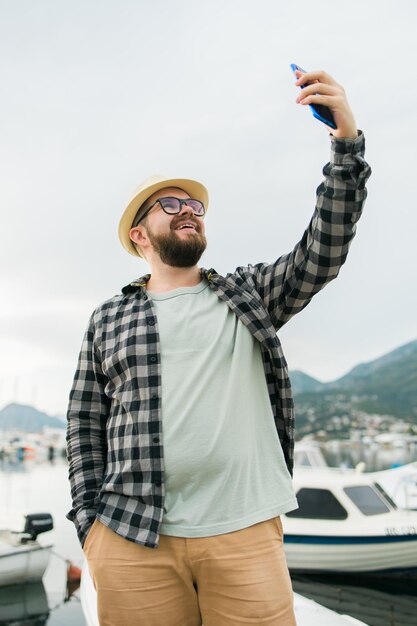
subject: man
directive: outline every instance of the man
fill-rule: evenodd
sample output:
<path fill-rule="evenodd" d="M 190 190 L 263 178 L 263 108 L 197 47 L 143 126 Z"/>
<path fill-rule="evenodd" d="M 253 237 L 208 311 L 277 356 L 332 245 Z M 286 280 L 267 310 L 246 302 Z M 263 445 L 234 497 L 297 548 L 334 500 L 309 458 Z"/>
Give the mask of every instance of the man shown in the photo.
<path fill-rule="evenodd" d="M 204 219 L 208 198 L 206 189 L 196 181 L 155 177 L 142 184 L 120 219 L 119 237 L 129 253 L 146 258 L 152 272 L 126 286 L 121 293 L 98 307 L 92 314 L 83 344 L 68 408 L 68 451 L 73 507 L 67 517 L 75 522 L 97 593 L 101 626 L 235 626 L 249 623 L 267 626 L 293 626 L 295 622 L 292 591 L 283 549 L 281 515 L 298 507 L 291 484 L 294 418 L 289 378 L 277 331 L 308 304 L 314 294 L 335 277 L 344 263 L 366 195 L 365 183 L 371 171 L 363 159 L 364 138 L 357 129 L 343 89 L 323 71 L 298 75 L 297 85 L 306 85 L 297 100 L 303 104 L 324 104 L 332 110 L 338 130 L 333 131 L 331 161 L 324 169 L 325 180 L 317 190 L 317 205 L 310 224 L 294 250 L 274 262 L 240 267 L 225 277 L 196 266 L 206 246 Z"/>

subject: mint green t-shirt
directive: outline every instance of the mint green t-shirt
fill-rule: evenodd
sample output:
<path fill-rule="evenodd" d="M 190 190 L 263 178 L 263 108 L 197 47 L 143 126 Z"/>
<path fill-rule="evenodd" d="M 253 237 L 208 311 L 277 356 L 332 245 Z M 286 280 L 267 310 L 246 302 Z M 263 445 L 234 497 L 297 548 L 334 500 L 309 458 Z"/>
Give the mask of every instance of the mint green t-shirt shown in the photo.
<path fill-rule="evenodd" d="M 241 529 L 297 508 L 297 503 L 275 426 L 263 366 L 260 344 L 224 302 L 203 281 L 196 286 L 177 289 L 162 293 L 148 292 L 156 310 L 161 344 L 163 441 L 165 469 L 165 499 L 164 512 L 160 533 L 168 535 L 190 537 L 212 536 Z"/>

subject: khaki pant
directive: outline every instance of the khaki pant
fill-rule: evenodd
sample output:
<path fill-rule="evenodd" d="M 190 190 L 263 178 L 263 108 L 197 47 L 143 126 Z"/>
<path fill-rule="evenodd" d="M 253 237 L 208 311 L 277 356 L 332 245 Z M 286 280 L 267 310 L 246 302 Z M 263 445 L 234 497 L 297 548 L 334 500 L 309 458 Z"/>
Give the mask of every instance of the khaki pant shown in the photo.
<path fill-rule="evenodd" d="M 89 568 L 97 593 L 100 626 L 202 626 L 238 626 L 242 625 L 265 626 L 296 626 L 293 608 L 293 594 L 284 552 L 281 519 L 277 517 L 235 532 L 200 538 L 186 538 L 161 535 L 159 547 L 154 549 L 142 546 L 126 540 L 95 519 L 84 546 Z"/>

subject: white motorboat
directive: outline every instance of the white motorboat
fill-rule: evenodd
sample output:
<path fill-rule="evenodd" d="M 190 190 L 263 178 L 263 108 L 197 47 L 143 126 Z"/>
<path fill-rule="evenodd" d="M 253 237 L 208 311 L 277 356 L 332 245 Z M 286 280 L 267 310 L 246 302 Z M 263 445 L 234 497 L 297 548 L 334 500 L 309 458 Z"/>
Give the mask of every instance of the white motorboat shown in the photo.
<path fill-rule="evenodd" d="M 330 626 L 367 626 L 365 623 L 347 615 L 340 615 L 333 611 L 322 606 L 316 602 L 295 592 L 294 599 L 295 611 L 297 626 Z M 88 568 L 86 561 L 84 561 L 81 580 L 80 594 L 82 607 L 87 626 L 99 626 L 97 611 L 97 598 L 96 593 Z"/>
<path fill-rule="evenodd" d="M 366 472 L 366 475 L 370 481 L 378 483 L 390 497 L 398 508 L 405 509 L 417 510 L 417 462 L 413 462 L 388 469 L 370 472 Z M 366 467 L 364 463 L 360 463 L 354 468 L 328 466 L 320 443 L 315 441 L 305 441 L 303 440 L 295 443 L 294 462 L 295 468 L 306 469 L 325 469 L 334 474 L 352 474 L 365 472 Z"/>
<path fill-rule="evenodd" d="M 51 530 L 53 526 L 52 516 L 46 513 L 27 515 L 24 530 L 20 532 L 7 529 L 0 530 L 0 586 L 5 586 L 41 580 L 49 561 L 52 545 L 42 545 L 37 540 L 37 536 L 41 533 Z"/>
<path fill-rule="evenodd" d="M 398 509 L 393 501 L 371 474 L 363 474 L 352 471 L 332 471 L 328 469 L 304 469 L 297 467 L 294 473 L 294 485 L 300 508 L 282 516 L 285 537 L 284 544 L 290 570 L 309 572 L 350 572 L 403 574 L 417 571 L 417 511 Z"/>

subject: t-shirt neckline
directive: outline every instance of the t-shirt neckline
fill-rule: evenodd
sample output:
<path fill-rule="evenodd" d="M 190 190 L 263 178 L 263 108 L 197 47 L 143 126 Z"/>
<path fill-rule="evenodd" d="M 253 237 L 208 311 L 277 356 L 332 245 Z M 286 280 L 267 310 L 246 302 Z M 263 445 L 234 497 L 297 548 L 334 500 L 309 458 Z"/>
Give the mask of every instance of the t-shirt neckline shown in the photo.
<path fill-rule="evenodd" d="M 188 287 L 182 287 L 167 291 L 166 292 L 148 291 L 147 292 L 152 299 L 157 300 L 163 300 L 186 294 L 195 294 L 199 293 L 204 290 L 208 286 L 207 282 L 203 279 L 196 285 Z"/>

